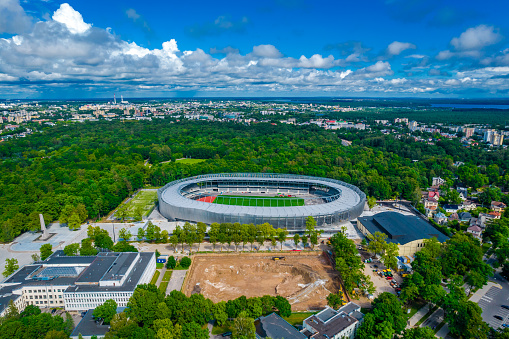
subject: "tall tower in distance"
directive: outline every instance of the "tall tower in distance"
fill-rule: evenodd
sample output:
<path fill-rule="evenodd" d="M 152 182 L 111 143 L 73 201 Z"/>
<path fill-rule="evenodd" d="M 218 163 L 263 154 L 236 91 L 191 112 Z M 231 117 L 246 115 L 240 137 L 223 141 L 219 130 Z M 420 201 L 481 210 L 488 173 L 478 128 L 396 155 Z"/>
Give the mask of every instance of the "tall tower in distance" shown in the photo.
<path fill-rule="evenodd" d="M 116 98 L 114 93 L 114 103 L 116 106 Z"/>

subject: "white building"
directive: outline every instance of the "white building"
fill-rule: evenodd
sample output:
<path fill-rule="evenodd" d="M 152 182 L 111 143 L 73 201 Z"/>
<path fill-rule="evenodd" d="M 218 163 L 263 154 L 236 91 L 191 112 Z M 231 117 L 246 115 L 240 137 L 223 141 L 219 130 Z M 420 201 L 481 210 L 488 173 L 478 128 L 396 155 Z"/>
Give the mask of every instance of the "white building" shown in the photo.
<path fill-rule="evenodd" d="M 109 299 L 115 300 L 119 307 L 125 307 L 137 285 L 149 283 L 155 271 L 156 265 L 155 253 L 100 253 L 96 256 L 65 256 L 63 251 L 57 251 L 44 261 L 24 266 L 9 277 L 0 286 L 0 316 L 4 316 L 7 310 L 10 299 L 21 312 L 27 305 L 34 305 L 43 308 L 62 307 L 69 311 L 82 311 L 95 308 Z"/>
<path fill-rule="evenodd" d="M 345 338 L 354 339 L 356 331 L 362 322 L 364 315 L 359 311 L 361 310 L 360 306 L 352 302 L 350 302 L 337 310 L 327 307 L 322 311 L 307 318 L 303 322 L 303 329 L 301 332 L 309 338 L 318 338 L 341 339 Z"/>

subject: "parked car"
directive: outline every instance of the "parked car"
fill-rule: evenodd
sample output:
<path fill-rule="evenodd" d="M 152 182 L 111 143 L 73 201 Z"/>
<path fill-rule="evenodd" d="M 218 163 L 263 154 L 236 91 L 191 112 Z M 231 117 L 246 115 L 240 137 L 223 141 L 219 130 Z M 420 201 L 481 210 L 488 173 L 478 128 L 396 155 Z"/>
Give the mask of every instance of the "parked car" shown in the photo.
<path fill-rule="evenodd" d="M 497 315 L 496 315 L 493 317 L 499 320 L 503 321 L 503 318 L 501 316 Z"/>
<path fill-rule="evenodd" d="M 232 335 L 232 332 L 230 331 L 224 333 L 223 332 L 222 337 L 227 337 Z"/>
<path fill-rule="evenodd" d="M 390 280 L 392 280 L 394 278 L 389 276 L 385 279 Z"/>
<path fill-rule="evenodd" d="M 509 310 L 509 306 L 507 305 L 501 305 L 502 308 Z"/>
<path fill-rule="evenodd" d="M 509 324 L 502 324 L 503 327 L 509 327 Z"/>

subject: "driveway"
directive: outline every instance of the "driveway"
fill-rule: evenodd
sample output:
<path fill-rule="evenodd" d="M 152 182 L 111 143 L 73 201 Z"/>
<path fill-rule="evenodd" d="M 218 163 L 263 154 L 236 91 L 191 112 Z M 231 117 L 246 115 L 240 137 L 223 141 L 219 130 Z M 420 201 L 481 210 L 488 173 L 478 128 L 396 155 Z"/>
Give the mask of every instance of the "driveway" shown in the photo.
<path fill-rule="evenodd" d="M 171 278 L 167 287 L 166 294 L 169 294 L 171 291 L 176 290 L 181 291 L 182 285 L 187 272 L 187 270 L 174 270 L 172 274 Z"/>

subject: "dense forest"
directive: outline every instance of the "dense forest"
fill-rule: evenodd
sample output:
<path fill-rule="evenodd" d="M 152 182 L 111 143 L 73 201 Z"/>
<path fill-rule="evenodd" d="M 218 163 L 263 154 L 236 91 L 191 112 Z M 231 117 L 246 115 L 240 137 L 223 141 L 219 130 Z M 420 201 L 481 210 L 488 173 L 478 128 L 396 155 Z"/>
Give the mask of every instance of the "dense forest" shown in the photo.
<path fill-rule="evenodd" d="M 25 138 L 6 141 L 0 144 L 0 158 L 2 162 L 0 169 L 0 241 L 9 241 L 24 231 L 39 228 L 38 214 L 43 213 L 47 222 L 65 219 L 75 214 L 81 219 L 104 216 L 135 190 L 147 186 L 161 186 L 170 181 L 199 174 L 224 172 L 266 172 L 299 174 L 334 178 L 356 185 L 369 195 L 381 199 L 399 197 L 415 202 L 420 198 L 420 189 L 429 186 L 432 176 L 441 176 L 453 183 L 456 176 L 460 182 L 475 188 L 493 184 L 507 190 L 509 158 L 509 150 L 486 151 L 465 148 L 456 141 L 443 140 L 434 145 L 415 142 L 411 139 L 403 140 L 376 132 L 357 134 L 351 147 L 343 147 L 338 133 L 313 126 L 299 126 L 261 123 L 250 126 L 236 123 L 173 121 L 159 118 L 155 121 L 107 121 L 61 124 Z M 183 157 L 201 158 L 207 160 L 194 165 L 177 163 L 173 160 Z M 458 168 L 452 164 L 460 160 L 466 164 Z"/>

